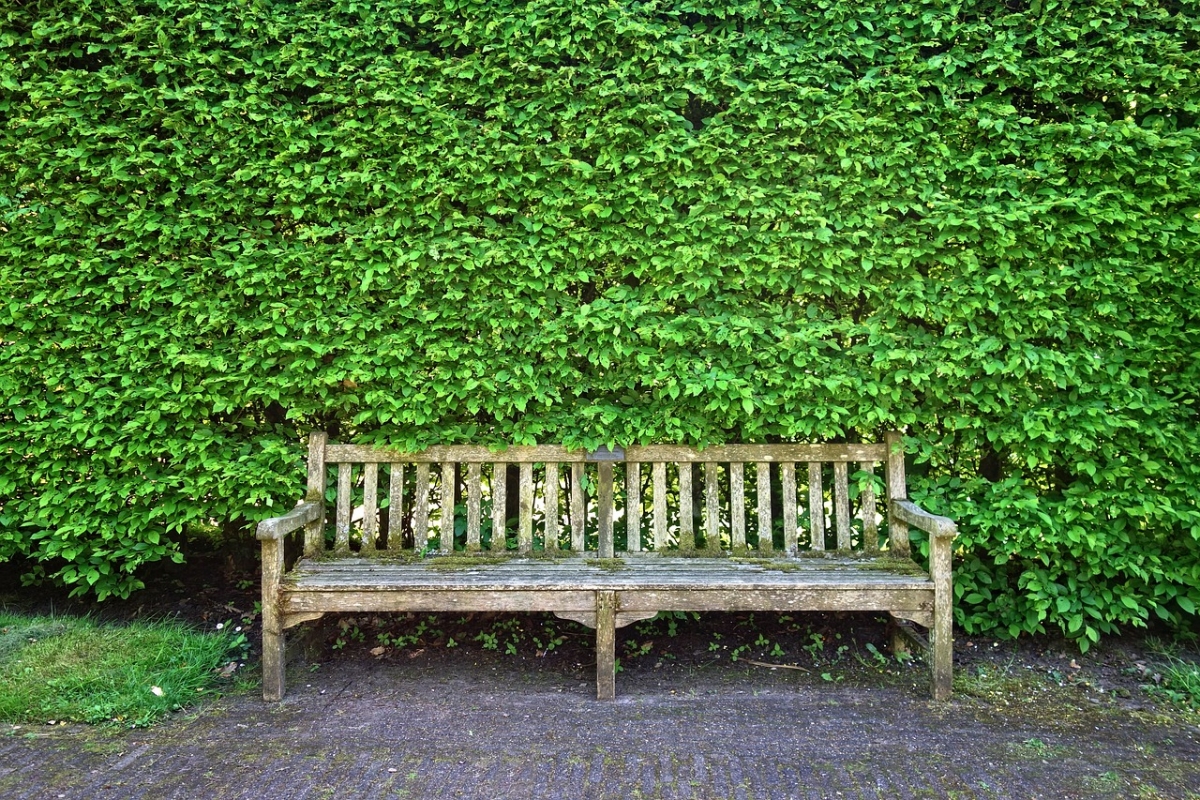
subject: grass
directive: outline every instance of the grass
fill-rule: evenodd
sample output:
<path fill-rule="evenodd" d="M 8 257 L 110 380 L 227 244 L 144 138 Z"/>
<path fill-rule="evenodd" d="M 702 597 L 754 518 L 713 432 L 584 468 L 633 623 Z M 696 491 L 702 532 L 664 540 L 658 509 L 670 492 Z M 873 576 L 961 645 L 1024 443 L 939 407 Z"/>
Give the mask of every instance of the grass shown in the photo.
<path fill-rule="evenodd" d="M 126 625 L 103 624 L 89 618 L 59 617 L 29 617 L 0 612 L 0 720 L 8 723 L 64 721 L 144 726 L 217 691 L 222 680 L 217 675 L 222 666 L 237 657 L 246 640 L 243 635 L 228 630 L 205 634 L 175 621 L 137 622 Z"/>
<path fill-rule="evenodd" d="M 1151 647 L 1158 657 L 1154 669 L 1154 683 L 1145 686 L 1147 691 L 1193 710 L 1200 710 L 1200 663 L 1182 656 L 1180 646 L 1153 641 Z"/>

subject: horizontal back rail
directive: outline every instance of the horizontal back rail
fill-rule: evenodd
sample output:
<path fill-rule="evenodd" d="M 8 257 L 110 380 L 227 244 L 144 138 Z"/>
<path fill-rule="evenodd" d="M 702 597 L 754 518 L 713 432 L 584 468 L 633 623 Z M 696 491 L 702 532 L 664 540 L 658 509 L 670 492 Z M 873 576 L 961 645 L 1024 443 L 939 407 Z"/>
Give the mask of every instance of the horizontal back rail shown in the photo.
<path fill-rule="evenodd" d="M 694 463 L 763 462 L 880 462 L 886 460 L 886 446 L 882 444 L 780 444 L 718 445 L 700 450 L 685 446 L 667 445 L 635 446 L 616 451 L 589 452 L 582 450 L 570 450 L 558 445 L 516 446 L 501 450 L 492 450 L 485 446 L 465 445 L 434 446 L 420 452 L 408 452 L 391 448 L 365 445 L 330 444 L 325 446 L 325 460 L 329 463 L 525 463 L 577 463 L 607 461 L 650 463 L 659 462 Z M 617 453 L 623 453 L 622 457 L 611 457 Z"/>

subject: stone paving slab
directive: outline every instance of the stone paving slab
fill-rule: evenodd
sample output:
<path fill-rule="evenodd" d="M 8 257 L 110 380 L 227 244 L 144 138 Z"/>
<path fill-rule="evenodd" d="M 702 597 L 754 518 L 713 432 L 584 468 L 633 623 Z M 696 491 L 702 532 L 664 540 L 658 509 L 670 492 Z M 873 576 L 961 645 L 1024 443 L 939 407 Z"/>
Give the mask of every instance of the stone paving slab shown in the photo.
<path fill-rule="evenodd" d="M 268 705 L 252 695 L 229 698 L 150 730 L 113 732 L 77 726 L 26 726 L 0 738 L 0 797 L 8 800 L 166 798 L 564 798 L 735 798 L 742 800 L 809 798 L 1200 798 L 1200 732 L 1188 725 L 1171 725 L 1081 703 L 1031 720 L 961 697 L 941 706 L 892 688 L 722 686 L 701 692 L 642 687 L 607 703 L 595 700 L 590 687 L 570 680 L 535 682 L 491 672 L 465 678 L 386 666 L 344 664 L 294 679 L 284 703 Z"/>

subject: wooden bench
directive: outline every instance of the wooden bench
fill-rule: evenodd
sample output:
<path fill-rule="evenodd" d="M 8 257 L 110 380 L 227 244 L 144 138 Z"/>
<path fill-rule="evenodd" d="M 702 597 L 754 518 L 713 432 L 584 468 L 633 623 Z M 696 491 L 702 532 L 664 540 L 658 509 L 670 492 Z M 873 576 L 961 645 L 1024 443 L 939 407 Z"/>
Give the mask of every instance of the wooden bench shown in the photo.
<path fill-rule="evenodd" d="M 552 612 L 596 629 L 598 697 L 615 697 L 615 628 L 667 611 L 766 611 L 859 610 L 883 612 L 930 628 L 933 698 L 948 698 L 952 681 L 951 544 L 957 530 L 952 520 L 926 513 L 907 500 L 901 435 L 889 432 L 883 444 L 724 445 L 698 450 L 681 446 L 648 446 L 586 452 L 555 446 L 513 447 L 499 453 L 480 446 L 441 446 L 417 453 L 329 442 L 322 431 L 309 435 L 308 496 L 288 514 L 261 522 L 256 533 L 262 544 L 263 698 L 279 701 L 284 693 L 284 631 L 329 612 L 450 611 Z M 909 559 L 909 525 L 929 533 L 931 569 L 928 573 Z M 304 530 L 293 567 L 285 570 L 288 535 Z M 326 497 L 336 487 L 332 531 L 327 531 Z M 878 464 L 886 465 L 882 481 L 875 473 Z"/>

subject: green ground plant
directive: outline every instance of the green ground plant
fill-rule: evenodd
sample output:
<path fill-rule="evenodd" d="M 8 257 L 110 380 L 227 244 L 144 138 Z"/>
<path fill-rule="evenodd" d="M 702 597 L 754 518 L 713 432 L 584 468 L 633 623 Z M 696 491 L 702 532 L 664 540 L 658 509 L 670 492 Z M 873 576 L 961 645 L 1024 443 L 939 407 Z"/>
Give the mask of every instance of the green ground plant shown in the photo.
<path fill-rule="evenodd" d="M 201 632 L 175 621 L 133 622 L 126 625 L 104 624 L 86 617 L 30 617 L 0 612 L 0 720 L 11 723 L 77 722 L 141 727 L 217 693 L 228 685 L 238 658 L 245 656 L 246 638 L 226 625 L 221 631 Z"/>
<path fill-rule="evenodd" d="M 1187 707 L 1194 711 L 1200 711 L 1200 659 L 1194 651 L 1189 653 L 1181 646 L 1160 641 L 1154 647 L 1157 657 L 1156 662 L 1151 666 L 1143 666 L 1141 674 L 1150 680 L 1145 686 L 1147 692 Z"/>
<path fill-rule="evenodd" d="M 589 3 L 297 0 L 47 0 L 3 5 L 0 24 L 0 558 L 23 559 L 28 581 L 50 580 L 101 598 L 137 590 L 140 564 L 179 557 L 183 530 L 215 520 L 235 532 L 290 505 L 302 491 L 305 431 L 321 426 L 343 441 L 398 444 L 564 442 L 567 446 L 876 439 L 884 429 L 908 429 L 913 499 L 959 521 L 955 621 L 966 632 L 1006 636 L 1058 630 L 1084 646 L 1150 620 L 1193 622 L 1200 602 L 1200 384 L 1200 11 L 1195 0 L 778 2 L 773 0 L 607 0 Z"/>

